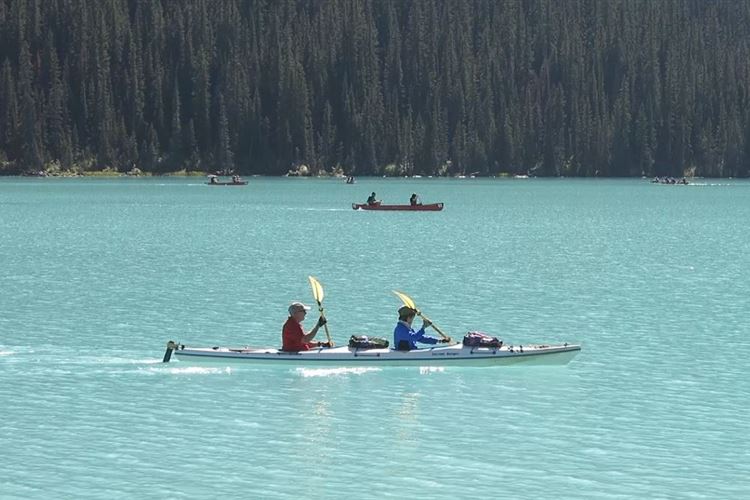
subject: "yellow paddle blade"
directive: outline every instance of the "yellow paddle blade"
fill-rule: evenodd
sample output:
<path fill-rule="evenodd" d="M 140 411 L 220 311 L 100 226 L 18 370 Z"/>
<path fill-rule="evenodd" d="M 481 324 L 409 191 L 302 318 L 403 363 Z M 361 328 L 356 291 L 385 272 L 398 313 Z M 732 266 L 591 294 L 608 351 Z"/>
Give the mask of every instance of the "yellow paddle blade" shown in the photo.
<path fill-rule="evenodd" d="M 323 300 L 324 296 L 324 292 L 322 286 L 318 280 L 312 276 L 308 277 L 312 290 L 314 299 L 320 304 Z"/>
<path fill-rule="evenodd" d="M 403 304 L 412 309 L 417 310 L 416 306 L 413 300 L 407 295 L 401 292 L 397 291 L 394 290 L 393 293 L 400 298 L 400 299 L 403 303 Z"/>

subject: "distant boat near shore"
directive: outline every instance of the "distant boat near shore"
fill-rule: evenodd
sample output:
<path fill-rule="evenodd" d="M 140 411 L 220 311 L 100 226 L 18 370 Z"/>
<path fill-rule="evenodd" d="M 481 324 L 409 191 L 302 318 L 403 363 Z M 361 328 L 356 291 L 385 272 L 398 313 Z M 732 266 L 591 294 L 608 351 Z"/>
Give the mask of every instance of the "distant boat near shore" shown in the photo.
<path fill-rule="evenodd" d="M 651 181 L 651 183 L 661 184 L 678 185 L 688 185 L 689 181 L 685 177 L 679 178 L 664 176 L 666 177 L 654 177 Z"/>
<path fill-rule="evenodd" d="M 209 175 L 207 185 L 218 186 L 243 186 L 248 184 L 248 182 L 242 179 L 239 175 L 234 175 L 230 181 L 221 181 L 219 176 L 215 175 Z"/>

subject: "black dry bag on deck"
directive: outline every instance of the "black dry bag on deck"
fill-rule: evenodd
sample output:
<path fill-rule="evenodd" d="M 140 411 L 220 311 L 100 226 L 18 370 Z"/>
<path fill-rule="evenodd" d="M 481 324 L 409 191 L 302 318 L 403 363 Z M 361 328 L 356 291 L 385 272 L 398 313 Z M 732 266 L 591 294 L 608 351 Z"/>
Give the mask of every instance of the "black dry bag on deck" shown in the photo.
<path fill-rule="evenodd" d="M 358 336 L 352 335 L 349 341 L 349 347 L 354 348 L 360 349 L 364 349 L 389 348 L 389 341 L 383 338 L 377 337 L 362 336 Z"/>

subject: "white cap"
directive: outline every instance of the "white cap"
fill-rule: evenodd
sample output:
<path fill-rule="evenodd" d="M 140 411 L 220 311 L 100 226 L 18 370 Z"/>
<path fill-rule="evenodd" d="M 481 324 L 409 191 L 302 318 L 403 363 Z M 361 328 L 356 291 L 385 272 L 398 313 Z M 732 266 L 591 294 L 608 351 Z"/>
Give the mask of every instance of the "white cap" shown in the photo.
<path fill-rule="evenodd" d="M 312 308 L 300 302 L 294 302 L 289 306 L 288 310 L 290 315 L 292 315 L 297 312 L 302 311 L 308 311 Z"/>

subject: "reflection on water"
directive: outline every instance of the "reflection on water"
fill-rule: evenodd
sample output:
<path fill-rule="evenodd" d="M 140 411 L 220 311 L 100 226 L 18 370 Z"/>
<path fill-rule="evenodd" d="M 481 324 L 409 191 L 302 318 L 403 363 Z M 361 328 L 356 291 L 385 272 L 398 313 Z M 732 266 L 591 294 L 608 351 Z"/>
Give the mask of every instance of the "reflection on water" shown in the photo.
<path fill-rule="evenodd" d="M 398 446 L 407 448 L 413 446 L 418 440 L 418 433 L 420 432 L 419 413 L 419 394 L 412 392 L 405 392 L 400 395 L 399 400 L 400 404 L 397 406 L 394 421 L 393 423 L 395 427 Z"/>
<path fill-rule="evenodd" d="M 294 372 L 305 378 L 312 377 L 333 377 L 353 374 L 354 375 L 359 375 L 375 371 L 379 371 L 382 369 L 375 367 L 346 367 L 342 368 L 299 368 L 293 369 Z"/>

